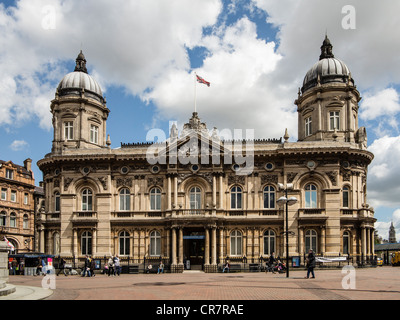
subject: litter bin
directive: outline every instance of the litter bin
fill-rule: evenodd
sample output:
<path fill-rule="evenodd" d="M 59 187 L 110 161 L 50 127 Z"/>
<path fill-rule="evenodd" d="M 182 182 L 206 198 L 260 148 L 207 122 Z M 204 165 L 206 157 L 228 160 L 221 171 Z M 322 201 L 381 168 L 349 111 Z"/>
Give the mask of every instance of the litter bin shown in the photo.
<path fill-rule="evenodd" d="M 294 256 L 296 257 L 292 257 L 292 267 L 296 267 L 294 268 L 300 267 L 300 256 Z"/>

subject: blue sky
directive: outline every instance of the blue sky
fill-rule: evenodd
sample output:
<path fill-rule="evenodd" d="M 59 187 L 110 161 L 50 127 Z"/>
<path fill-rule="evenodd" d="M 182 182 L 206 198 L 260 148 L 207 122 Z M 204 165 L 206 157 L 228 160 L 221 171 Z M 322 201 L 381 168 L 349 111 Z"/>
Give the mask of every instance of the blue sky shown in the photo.
<path fill-rule="evenodd" d="M 199 86 L 197 94 L 198 113 L 209 128 L 254 129 L 256 138 L 281 138 L 288 127 L 292 142 L 297 140 L 297 116 L 294 101 L 305 74 L 318 59 L 326 31 L 332 43 L 335 56 L 345 62 L 350 70 L 363 99 L 360 103 L 360 125 L 367 128 L 369 149 L 375 154 L 375 159 L 369 169 L 368 184 L 368 203 L 375 208 L 376 226 L 382 236 L 386 239 L 391 220 L 400 235 L 400 187 L 397 182 L 400 177 L 400 140 L 399 123 L 400 61 L 396 55 L 400 50 L 398 36 L 400 3 L 395 0 L 374 1 L 370 0 L 345 1 L 311 0 L 188 0 L 138 0 L 132 1 L 78 0 L 20 0 L 16 1 L 0 1 L 0 97 L 0 159 L 20 164 L 28 157 L 33 158 L 33 168 L 37 185 L 43 176 L 35 163 L 50 152 L 53 135 L 49 107 L 57 86 L 65 74 L 73 71 L 77 54 L 82 49 L 86 57 L 89 72 L 101 85 L 111 112 L 106 126 L 114 148 L 119 147 L 121 142 L 144 142 L 149 129 L 160 128 L 168 133 L 169 121 L 177 121 L 179 125 L 187 121 L 193 111 L 193 73 L 196 72 L 211 83 L 211 87 Z M 354 28 L 349 29 L 343 26 L 349 17 L 354 19 Z M 354 9 L 354 16 L 344 9 L 349 5 Z"/>

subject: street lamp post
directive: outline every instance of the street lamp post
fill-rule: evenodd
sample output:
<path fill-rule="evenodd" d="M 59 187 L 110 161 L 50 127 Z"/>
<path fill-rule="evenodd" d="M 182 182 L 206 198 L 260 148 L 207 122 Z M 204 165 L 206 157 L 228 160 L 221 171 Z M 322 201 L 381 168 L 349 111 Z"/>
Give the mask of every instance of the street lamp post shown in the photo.
<path fill-rule="evenodd" d="M 280 197 L 277 201 L 278 205 L 282 206 L 285 205 L 286 209 L 286 215 L 285 220 L 286 218 L 286 232 L 285 230 L 286 238 L 286 276 L 288 279 L 289 275 L 289 240 L 288 219 L 288 206 L 297 203 L 297 198 L 293 197 L 288 198 L 288 190 L 292 190 L 293 188 L 293 184 L 287 184 L 285 187 L 283 184 L 279 184 L 280 191 L 281 190 L 285 192 L 285 196 Z"/>

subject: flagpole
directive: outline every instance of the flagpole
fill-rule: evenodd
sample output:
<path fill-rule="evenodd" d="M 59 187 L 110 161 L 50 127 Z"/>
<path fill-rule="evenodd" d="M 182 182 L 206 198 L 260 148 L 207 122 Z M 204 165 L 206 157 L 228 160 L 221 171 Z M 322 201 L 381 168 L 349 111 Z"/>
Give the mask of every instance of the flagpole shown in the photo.
<path fill-rule="evenodd" d="M 195 88 L 194 103 L 194 110 L 195 114 L 197 111 L 197 76 L 196 72 L 194 73 L 195 77 L 194 75 Z"/>

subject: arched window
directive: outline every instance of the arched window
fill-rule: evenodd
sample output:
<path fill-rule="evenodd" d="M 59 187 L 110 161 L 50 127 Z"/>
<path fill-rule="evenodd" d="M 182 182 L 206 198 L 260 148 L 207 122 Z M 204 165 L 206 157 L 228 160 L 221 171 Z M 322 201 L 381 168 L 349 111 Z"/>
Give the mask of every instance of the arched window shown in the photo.
<path fill-rule="evenodd" d="M 242 188 L 237 186 L 236 186 L 231 189 L 231 209 L 242 209 Z"/>
<path fill-rule="evenodd" d="M 230 237 L 231 242 L 231 246 L 230 250 L 231 256 L 241 256 L 242 254 L 242 233 L 239 231 L 235 230 L 231 232 Z"/>
<path fill-rule="evenodd" d="M 317 208 L 317 187 L 313 184 L 307 184 L 305 188 L 305 208 Z"/>
<path fill-rule="evenodd" d="M 82 233 L 81 238 L 81 254 L 84 255 L 91 255 L 92 253 L 92 233 L 88 231 L 86 231 Z"/>
<path fill-rule="evenodd" d="M 14 212 L 10 214 L 10 227 L 13 228 L 17 228 L 17 217 L 15 213 Z"/>
<path fill-rule="evenodd" d="M 271 255 L 275 250 L 276 236 L 275 232 L 271 230 L 267 230 L 264 234 L 264 254 L 267 255 Z"/>
<path fill-rule="evenodd" d="M 317 233 L 315 230 L 311 229 L 312 230 L 308 230 L 305 235 L 305 247 L 307 254 L 310 249 L 312 249 L 316 254 L 317 250 L 317 242 L 318 238 Z"/>
<path fill-rule="evenodd" d="M 82 211 L 92 211 L 93 209 L 93 195 L 91 190 L 89 189 L 84 189 L 82 193 Z"/>
<path fill-rule="evenodd" d="M 130 211 L 130 191 L 127 189 L 122 189 L 119 195 L 120 211 Z"/>
<path fill-rule="evenodd" d="M 263 193 L 264 195 L 264 209 L 275 209 L 275 188 L 271 186 L 266 186 L 264 189 Z"/>
<path fill-rule="evenodd" d="M 349 254 L 350 252 L 350 233 L 347 231 L 346 230 L 343 234 L 343 254 Z"/>
<path fill-rule="evenodd" d="M 350 192 L 349 187 L 345 186 L 344 188 L 343 186 L 342 198 L 343 196 L 342 202 L 343 202 L 342 204 L 344 208 L 349 208 L 349 196 Z"/>
<path fill-rule="evenodd" d="M 6 224 L 6 212 L 2 211 L 0 214 L 0 226 L 4 226 L 5 228 Z"/>
<path fill-rule="evenodd" d="M 27 214 L 26 213 L 23 217 L 23 229 L 29 229 L 29 218 Z"/>
<path fill-rule="evenodd" d="M 194 187 L 190 189 L 190 209 L 194 210 L 199 209 L 201 209 L 201 189 L 198 187 Z"/>
<path fill-rule="evenodd" d="M 128 232 L 124 231 L 122 231 L 119 235 L 119 254 L 122 256 L 129 256 L 130 252 L 130 236 Z"/>
<path fill-rule="evenodd" d="M 154 231 L 150 233 L 150 256 L 160 256 L 161 254 L 161 236 L 159 232 L 155 231 Z"/>
<path fill-rule="evenodd" d="M 55 255 L 59 255 L 60 253 L 60 235 L 57 231 L 55 234 L 54 232 L 53 239 L 53 254 Z"/>
<path fill-rule="evenodd" d="M 152 188 L 150 192 L 150 210 L 155 211 L 161 211 L 161 190 L 158 188 Z"/>
<path fill-rule="evenodd" d="M 55 194 L 55 212 L 60 212 L 60 194 L 61 193 L 57 192 Z"/>

